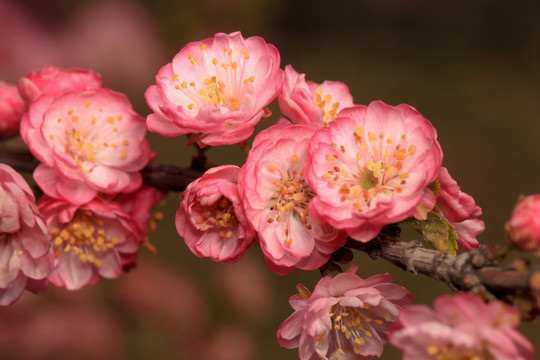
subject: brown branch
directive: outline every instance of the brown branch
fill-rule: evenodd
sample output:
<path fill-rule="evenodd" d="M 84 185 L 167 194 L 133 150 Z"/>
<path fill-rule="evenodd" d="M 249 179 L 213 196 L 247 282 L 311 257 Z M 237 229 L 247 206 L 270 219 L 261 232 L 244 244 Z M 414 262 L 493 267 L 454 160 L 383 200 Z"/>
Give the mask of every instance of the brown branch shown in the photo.
<path fill-rule="evenodd" d="M 384 228 L 377 238 L 364 244 L 350 238 L 344 249 L 338 250 L 326 265 L 319 270 L 324 274 L 340 270 L 339 264 L 347 263 L 352 257 L 349 249 L 356 249 L 364 252 L 374 259 L 381 258 L 413 274 L 423 274 L 444 282 L 454 291 L 471 291 L 489 299 L 498 298 L 518 306 L 527 319 L 535 318 L 540 308 L 540 291 L 532 279 L 540 279 L 540 269 L 521 270 L 513 268 L 507 269 L 501 267 L 498 260 L 491 249 L 485 246 L 475 250 L 454 256 L 435 250 L 425 248 L 421 241 L 398 241 L 401 232 L 395 224 Z M 191 182 L 202 175 L 202 169 L 177 168 L 176 166 L 151 163 L 142 170 L 144 182 L 167 191 L 182 191 Z M 0 142 L 0 163 L 5 163 L 20 171 L 31 172 L 39 163 L 24 146 L 9 146 Z"/>
<path fill-rule="evenodd" d="M 533 280 L 540 275 L 540 269 L 523 270 L 512 268 L 501 268 L 500 260 L 495 257 L 493 249 L 483 245 L 479 249 L 462 253 L 455 256 L 435 250 L 425 248 L 422 242 L 415 240 L 407 242 L 397 240 L 399 236 L 399 228 L 394 225 L 384 228 L 377 238 L 366 243 L 361 243 L 350 238 L 345 246 L 365 252 L 373 259 L 381 258 L 413 274 L 423 274 L 445 282 L 453 291 L 472 291 L 488 300 L 498 298 L 519 307 L 525 318 L 532 319 L 540 312 L 540 292 Z"/>
<path fill-rule="evenodd" d="M 181 168 L 171 165 L 160 164 L 152 162 L 145 167 L 141 172 L 145 183 L 162 189 L 168 191 L 183 191 L 187 185 L 202 175 L 203 172 L 199 170 L 193 170 L 189 168 Z M 19 171 L 32 173 L 39 163 L 39 162 L 29 151 L 26 147 L 18 143 L 11 144 L 0 142 L 0 162 L 8 165 Z"/>

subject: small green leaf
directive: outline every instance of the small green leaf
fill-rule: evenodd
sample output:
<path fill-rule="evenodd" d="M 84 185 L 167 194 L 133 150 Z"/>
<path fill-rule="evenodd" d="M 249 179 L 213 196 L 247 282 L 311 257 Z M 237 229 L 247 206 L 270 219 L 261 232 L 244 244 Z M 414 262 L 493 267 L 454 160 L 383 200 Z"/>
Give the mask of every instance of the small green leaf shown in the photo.
<path fill-rule="evenodd" d="M 438 213 L 432 211 L 428 213 L 427 219 L 423 220 L 418 220 L 414 218 L 410 218 L 402 222 L 403 223 L 408 225 L 414 229 L 431 245 L 436 249 L 442 252 L 445 252 L 451 255 L 456 255 L 457 251 L 457 242 L 458 236 L 454 226 L 448 220 Z"/>

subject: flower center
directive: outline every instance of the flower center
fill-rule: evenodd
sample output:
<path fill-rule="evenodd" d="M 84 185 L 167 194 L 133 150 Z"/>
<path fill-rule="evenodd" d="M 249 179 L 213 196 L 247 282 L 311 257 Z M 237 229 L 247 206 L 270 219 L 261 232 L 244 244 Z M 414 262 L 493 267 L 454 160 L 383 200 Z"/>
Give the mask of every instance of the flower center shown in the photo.
<path fill-rule="evenodd" d="M 181 80 L 179 74 L 174 74 L 172 79 L 175 84 L 175 89 L 181 92 L 186 107 L 190 110 L 198 110 L 207 105 L 213 105 L 217 108 L 221 107 L 226 108 L 230 111 L 235 111 L 239 110 L 241 102 L 243 101 L 249 85 L 255 81 L 254 75 L 245 75 L 246 63 L 251 59 L 246 48 L 242 49 L 238 54 L 234 53 L 232 49 L 224 47 L 216 53 L 212 50 L 210 53 L 217 56 L 211 58 L 207 52 L 208 48 L 204 45 L 200 45 L 200 53 L 194 54 L 188 54 L 187 59 L 194 68 L 197 78 L 191 81 L 187 80 Z"/>
<path fill-rule="evenodd" d="M 70 109 L 65 117 L 60 117 L 56 119 L 57 124 L 63 123 L 64 127 L 64 132 L 59 135 L 52 133 L 47 135 L 50 141 L 54 141 L 58 137 L 63 144 L 65 151 L 74 160 L 76 165 L 80 166 L 81 171 L 86 172 L 90 171 L 100 159 L 96 159 L 100 153 L 107 152 L 107 156 L 120 157 L 122 160 L 128 157 L 129 141 L 126 139 L 119 141 L 117 133 L 119 132 L 119 124 L 123 119 L 123 115 L 111 116 L 105 116 L 103 108 L 97 109 L 91 102 L 87 102 L 85 106 L 87 110 L 77 114 L 74 110 Z"/>
<path fill-rule="evenodd" d="M 357 164 L 352 174 L 338 166 L 334 166 L 322 176 L 327 182 L 329 187 L 339 186 L 340 202 L 351 201 L 353 206 L 361 211 L 367 206 L 380 194 L 401 193 L 409 175 L 404 169 L 404 162 L 416 153 L 417 147 L 413 144 L 406 145 L 407 134 L 402 135 L 397 142 L 392 137 L 388 137 L 382 132 L 377 135 L 370 131 L 366 134 L 360 126 L 356 126 L 354 133 L 356 147 L 354 151 Z M 340 158 L 339 151 L 344 154 L 348 151 L 344 145 L 339 146 L 335 143 L 331 143 L 332 148 L 337 149 L 338 153 L 326 154 L 326 160 L 331 163 Z"/>
<path fill-rule="evenodd" d="M 370 329 L 384 324 L 386 314 L 368 316 L 365 310 L 370 309 L 370 305 L 365 303 L 363 309 L 335 305 L 329 315 L 331 319 L 334 337 L 338 347 L 334 352 L 333 357 L 330 357 L 331 360 L 337 360 L 346 355 L 346 351 L 352 350 L 357 355 L 361 353 L 363 344 L 364 346 L 367 338 L 372 338 L 373 334 Z M 322 341 L 327 333 L 323 333 L 318 336 L 318 341 Z"/>
<path fill-rule="evenodd" d="M 327 127 L 329 123 L 336 118 L 340 104 L 339 102 L 331 103 L 332 95 L 328 94 L 324 95 L 322 89 L 318 88 L 315 91 L 315 95 L 313 101 L 314 104 L 321 109 L 321 113 L 323 117 L 325 127 L 326 125 Z"/>
<path fill-rule="evenodd" d="M 280 179 L 273 182 L 276 189 L 275 195 L 270 202 L 274 202 L 270 210 L 273 210 L 272 215 L 267 219 L 268 223 L 279 222 L 285 220 L 287 224 L 285 232 L 285 245 L 291 245 L 293 240 L 289 231 L 290 225 L 290 215 L 299 219 L 305 226 L 308 230 L 312 230 L 312 225 L 308 223 L 308 218 L 309 214 L 308 205 L 309 200 L 314 197 L 314 192 L 304 179 L 302 170 L 289 169 L 285 179 Z M 298 161 L 298 155 L 294 153 L 291 157 L 292 162 L 295 163 Z M 271 165 L 267 168 L 271 171 L 277 171 L 277 166 Z"/>
<path fill-rule="evenodd" d="M 102 266 L 102 260 L 95 257 L 96 253 L 100 253 L 111 250 L 118 242 L 118 238 L 109 236 L 104 228 L 104 223 L 103 219 L 95 218 L 92 212 L 86 211 L 81 214 L 76 214 L 74 220 L 60 228 L 55 226 L 49 231 L 53 238 L 52 242 L 54 255 L 58 257 L 63 253 L 70 252 L 78 256 L 81 262 L 90 262 L 98 267 Z"/>
<path fill-rule="evenodd" d="M 435 360 L 493 360 L 493 357 L 489 354 L 485 352 L 479 354 L 477 351 L 470 349 L 456 347 L 452 345 L 430 345 L 426 347 L 426 354 Z"/>
<path fill-rule="evenodd" d="M 221 197 L 220 199 L 210 206 L 202 206 L 198 203 L 195 207 L 195 209 L 199 214 L 195 221 L 199 226 L 199 230 L 203 231 L 207 231 L 210 229 L 219 229 L 220 237 L 228 239 L 232 237 L 233 231 L 239 224 L 234 212 L 234 207 L 231 201 L 225 197 Z"/>

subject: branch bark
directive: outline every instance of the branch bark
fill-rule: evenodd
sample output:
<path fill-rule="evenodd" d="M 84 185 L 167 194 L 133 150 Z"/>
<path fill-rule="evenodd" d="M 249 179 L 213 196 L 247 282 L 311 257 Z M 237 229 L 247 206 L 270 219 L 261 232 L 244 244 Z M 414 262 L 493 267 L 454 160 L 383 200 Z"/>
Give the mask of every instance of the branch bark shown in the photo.
<path fill-rule="evenodd" d="M 350 261 L 351 257 L 348 249 L 354 249 L 365 252 L 373 259 L 381 258 L 410 273 L 427 275 L 444 282 L 454 291 L 470 291 L 480 295 L 486 299 L 498 298 L 515 305 L 521 310 L 525 318 L 532 319 L 540 312 L 540 276 L 540 267 L 524 270 L 500 267 L 500 260 L 494 256 L 492 249 L 483 246 L 478 249 L 453 256 L 436 250 L 425 248 L 421 241 L 398 241 L 400 231 L 398 226 L 391 225 L 384 228 L 377 238 L 364 244 L 350 238 L 344 248 L 337 252 L 321 270 L 321 274 L 339 270 L 339 264 Z M 144 182 L 167 191 L 183 191 L 187 185 L 202 175 L 203 171 L 198 169 L 182 168 L 152 162 L 142 170 Z M 0 142 L 0 163 L 4 163 L 20 171 L 32 172 L 39 163 L 26 148 L 18 146 L 10 146 Z"/>

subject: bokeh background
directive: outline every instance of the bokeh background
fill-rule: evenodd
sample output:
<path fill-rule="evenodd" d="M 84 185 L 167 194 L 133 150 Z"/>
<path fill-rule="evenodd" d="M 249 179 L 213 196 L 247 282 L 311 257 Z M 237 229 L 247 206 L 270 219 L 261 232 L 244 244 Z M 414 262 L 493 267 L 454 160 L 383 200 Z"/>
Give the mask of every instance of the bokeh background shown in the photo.
<path fill-rule="evenodd" d="M 515 2 L 492 0 L 465 1 L 379 0 L 290 1 L 268 0 L 122 0 L 101 1 L 79 0 L 0 0 L 0 80 L 15 83 L 17 78 L 45 65 L 91 68 L 102 74 L 105 86 L 127 94 L 141 116 L 150 113 L 143 95 L 160 67 L 169 61 L 187 42 L 211 37 L 217 32 L 242 31 L 244 36 L 260 35 L 279 49 L 283 66 L 290 63 L 310 81 L 338 80 L 347 83 L 357 104 L 366 104 L 379 99 L 393 105 L 407 103 L 414 106 L 436 126 L 445 156 L 444 164 L 465 191 L 473 195 L 484 210 L 485 232 L 478 240 L 489 245 L 505 241 L 503 227 L 519 194 L 540 193 L 540 1 Z M 142 249 L 138 268 L 114 281 L 106 281 L 77 293 L 51 287 L 41 297 L 26 293 L 15 305 L 0 310 L 0 359 L 123 359 L 244 360 L 297 359 L 297 351 L 279 348 L 275 340 L 276 327 L 292 312 L 287 302 L 298 282 L 312 288 L 320 277 L 318 273 L 297 271 L 285 277 L 274 275 L 264 264 L 258 248 L 251 248 L 244 259 L 235 264 L 218 264 L 192 255 L 174 229 L 174 215 L 179 203 L 178 193 L 171 193 L 161 211 L 166 215 L 150 238 L 159 251 L 156 255 Z M 381 261 L 374 261 L 362 254 L 354 256 L 363 277 L 388 271 L 415 294 L 415 303 L 431 304 L 436 295 L 451 292 L 445 285 L 425 277 L 410 275 Z M 158 161 L 187 167 L 194 152 L 186 147 L 185 139 L 170 139 L 148 134 Z M 236 146 L 209 150 L 210 160 L 218 164 L 232 163 L 241 165 L 245 158 Z M 524 324 L 521 329 L 535 344 L 540 344 L 539 325 Z M 382 359 L 401 359 L 399 351 L 387 347 Z M 260 127 L 268 126 L 272 121 L 266 119 Z"/>

